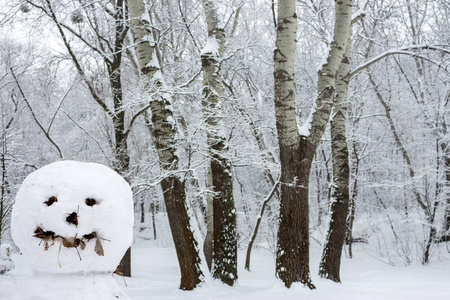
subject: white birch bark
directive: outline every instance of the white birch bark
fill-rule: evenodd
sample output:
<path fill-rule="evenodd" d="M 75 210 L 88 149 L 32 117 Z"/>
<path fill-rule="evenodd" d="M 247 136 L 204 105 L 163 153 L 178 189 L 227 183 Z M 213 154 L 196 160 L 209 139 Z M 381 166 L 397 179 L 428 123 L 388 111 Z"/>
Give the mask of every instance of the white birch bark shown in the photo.
<path fill-rule="evenodd" d="M 294 83 L 294 62 L 296 45 L 297 23 L 297 17 L 295 11 L 295 0 L 280 1 L 278 8 L 278 14 L 276 43 L 274 53 L 274 69 L 275 91 L 275 106 L 276 122 L 278 133 L 278 138 L 280 142 L 287 147 L 295 146 L 299 141 L 299 137 L 297 125 L 295 106 Z"/>
<path fill-rule="evenodd" d="M 317 109 L 312 113 L 311 129 L 310 134 L 310 141 L 315 145 L 317 145 L 322 135 L 329 118 L 334 96 L 334 92 L 336 85 L 336 76 L 340 65 L 344 56 L 351 33 L 352 7 L 352 4 L 350 0 L 345 0 L 341 1 L 335 0 L 335 18 L 333 40 L 330 45 L 330 49 L 325 63 L 319 71 L 317 90 L 318 96 L 316 100 L 316 105 Z"/>

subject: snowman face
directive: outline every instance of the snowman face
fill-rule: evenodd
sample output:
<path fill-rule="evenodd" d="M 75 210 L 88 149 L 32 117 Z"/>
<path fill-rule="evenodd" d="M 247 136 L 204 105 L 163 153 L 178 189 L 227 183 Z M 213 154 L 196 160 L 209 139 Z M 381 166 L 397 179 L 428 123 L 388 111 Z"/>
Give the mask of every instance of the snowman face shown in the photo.
<path fill-rule="evenodd" d="M 123 255 L 132 242 L 133 212 L 133 205 L 131 188 L 125 180 L 115 172 L 107 167 L 98 164 L 69 161 L 63 161 L 48 165 L 32 173 L 26 178 L 18 192 L 12 215 L 12 235 L 15 242 L 32 268 L 36 270 L 63 273 L 86 272 L 107 272 L 114 271 Z"/>

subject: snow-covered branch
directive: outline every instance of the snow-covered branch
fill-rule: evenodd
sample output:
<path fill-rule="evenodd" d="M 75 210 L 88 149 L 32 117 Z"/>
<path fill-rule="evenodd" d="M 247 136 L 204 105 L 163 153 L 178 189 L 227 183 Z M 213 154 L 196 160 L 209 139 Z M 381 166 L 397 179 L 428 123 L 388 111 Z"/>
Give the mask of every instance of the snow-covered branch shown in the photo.
<path fill-rule="evenodd" d="M 421 56 L 412 50 L 432 50 L 439 51 L 443 53 L 450 54 L 450 50 L 442 47 L 444 45 L 428 45 L 422 44 L 424 45 L 413 45 L 396 49 L 392 49 L 378 55 L 374 57 L 368 61 L 358 66 L 346 76 L 350 78 L 379 61 L 391 55 L 398 54 L 414 56 Z"/>

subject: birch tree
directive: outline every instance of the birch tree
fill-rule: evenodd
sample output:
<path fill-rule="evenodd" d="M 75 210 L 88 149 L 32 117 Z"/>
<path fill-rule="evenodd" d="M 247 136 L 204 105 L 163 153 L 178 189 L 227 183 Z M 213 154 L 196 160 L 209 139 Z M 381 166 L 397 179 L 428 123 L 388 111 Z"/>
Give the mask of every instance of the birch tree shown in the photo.
<path fill-rule="evenodd" d="M 321 261 L 319 268 L 319 275 L 336 282 L 340 282 L 340 265 L 342 249 L 344 243 L 346 231 L 346 226 L 349 204 L 349 177 L 350 173 L 349 166 L 349 154 L 347 145 L 345 128 L 347 105 L 348 81 L 345 76 L 349 73 L 350 38 L 347 43 L 345 54 L 337 72 L 335 96 L 332 117 L 330 122 L 333 177 L 332 190 L 330 208 L 330 221 L 328 231 L 326 238 Z"/>
<path fill-rule="evenodd" d="M 232 286 L 237 279 L 237 247 L 236 224 L 236 215 L 233 194 L 233 182 L 231 164 L 224 154 L 227 150 L 227 142 L 224 131 L 224 126 L 221 115 L 223 112 L 221 107 L 224 100 L 224 89 L 222 84 L 221 67 L 221 62 L 225 48 L 225 29 L 219 26 L 218 14 L 214 2 L 210 0 L 203 0 L 203 5 L 208 31 L 208 36 L 206 44 L 201 53 L 203 79 L 202 102 L 207 132 L 207 144 L 209 149 L 208 176 L 208 187 L 212 194 L 208 199 L 208 230 L 205 242 L 205 257 L 211 256 L 212 260 L 211 269 L 213 277 L 219 279 L 223 282 Z"/>
<path fill-rule="evenodd" d="M 301 282 L 313 290 L 314 286 L 311 281 L 309 267 L 309 227 L 308 188 L 311 165 L 315 151 L 329 119 L 335 87 L 335 77 L 344 55 L 350 37 L 351 7 L 351 0 L 335 1 L 335 23 L 333 39 L 330 45 L 330 51 L 318 75 L 317 90 L 318 95 L 310 115 L 306 123 L 299 130 L 296 119 L 294 87 L 294 66 L 297 26 L 297 19 L 295 9 L 295 1 L 279 1 L 278 8 L 276 42 L 274 55 L 275 114 L 281 165 L 281 179 L 280 220 L 278 232 L 276 267 L 276 274 L 288 288 L 295 282 Z"/>
<path fill-rule="evenodd" d="M 153 127 L 153 141 L 158 153 L 160 170 L 165 173 L 161 183 L 170 226 L 178 258 L 181 274 L 180 289 L 191 290 L 198 286 L 202 281 L 203 274 L 200 268 L 200 259 L 195 239 L 190 226 L 190 219 L 187 211 L 186 202 L 185 181 L 177 174 L 179 163 L 179 158 L 176 153 L 177 131 L 170 95 L 164 92 L 164 83 L 156 51 L 157 43 L 153 38 L 145 5 L 142 0 L 130 0 L 128 4 L 132 28 L 133 39 L 135 43 L 135 50 L 143 83 L 147 92 L 152 94 L 149 105 L 143 107 L 142 110 L 151 109 L 151 120 Z"/>
<path fill-rule="evenodd" d="M 340 282 L 340 265 L 343 245 L 346 237 L 347 229 L 347 219 L 350 201 L 350 179 L 349 152 L 346 135 L 347 103 L 349 80 L 350 51 L 351 45 L 351 27 L 349 29 L 348 39 L 342 61 L 339 66 L 336 76 L 336 85 L 332 115 L 330 123 L 331 139 L 331 151 L 333 175 L 332 190 L 330 208 L 330 220 L 329 225 L 319 269 L 319 276 L 329 279 L 336 282 Z M 363 10 L 359 10 L 352 18 L 351 25 L 361 18 L 364 14 Z"/>

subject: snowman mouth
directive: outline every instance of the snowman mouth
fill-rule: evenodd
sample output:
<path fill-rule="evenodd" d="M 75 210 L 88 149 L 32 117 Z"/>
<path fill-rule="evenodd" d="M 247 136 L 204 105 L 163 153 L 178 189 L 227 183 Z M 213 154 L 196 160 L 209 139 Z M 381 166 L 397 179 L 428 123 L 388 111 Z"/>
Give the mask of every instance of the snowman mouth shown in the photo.
<path fill-rule="evenodd" d="M 110 241 L 99 237 L 95 231 L 88 234 L 84 234 L 82 237 L 78 237 L 78 233 L 76 233 L 74 237 L 67 237 L 57 234 L 53 231 L 47 230 L 47 231 L 42 228 L 38 226 L 34 232 L 33 238 L 34 237 L 41 239 L 40 245 L 42 242 L 45 250 L 47 250 L 57 242 L 60 242 L 60 250 L 62 246 L 69 248 L 76 248 L 81 261 L 81 256 L 78 250 L 78 246 L 82 250 L 84 250 L 87 243 L 91 241 L 92 239 L 96 239 L 96 242 L 94 250 L 99 256 L 104 256 L 103 248 L 100 240 Z"/>

